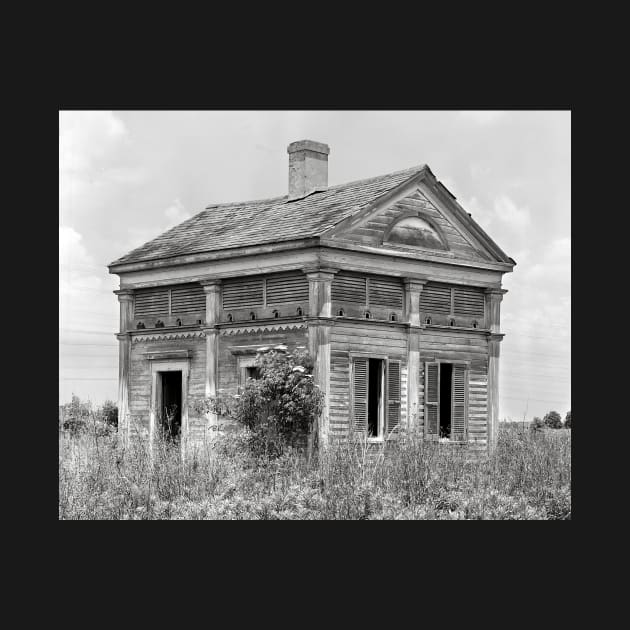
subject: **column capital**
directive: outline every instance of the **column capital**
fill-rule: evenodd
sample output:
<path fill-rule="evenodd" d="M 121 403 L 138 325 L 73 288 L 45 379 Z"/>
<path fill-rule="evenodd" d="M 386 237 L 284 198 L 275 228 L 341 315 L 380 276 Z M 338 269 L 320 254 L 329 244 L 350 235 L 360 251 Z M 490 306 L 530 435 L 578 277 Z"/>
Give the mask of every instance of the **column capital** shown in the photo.
<path fill-rule="evenodd" d="M 207 278 L 200 281 L 201 286 L 202 286 L 205 293 L 210 293 L 216 291 L 220 289 L 222 283 L 222 279 L 218 278 Z"/>
<path fill-rule="evenodd" d="M 505 335 L 506 334 L 498 333 L 490 333 L 488 337 L 489 342 L 495 342 L 497 343 L 502 341 Z"/>
<path fill-rule="evenodd" d="M 112 291 L 118 296 L 119 302 L 129 302 L 133 300 L 134 295 L 134 291 L 131 289 L 121 289 Z"/>
<path fill-rule="evenodd" d="M 309 280 L 330 280 L 334 279 L 334 275 L 339 272 L 338 268 L 327 267 L 313 266 L 308 266 L 301 269 L 305 274 Z"/>
<path fill-rule="evenodd" d="M 403 282 L 406 290 L 409 291 L 413 290 L 422 291 L 424 286 L 429 280 L 409 277 L 404 277 Z"/>
<path fill-rule="evenodd" d="M 485 294 L 498 297 L 502 299 L 503 295 L 508 292 L 508 290 L 497 287 L 490 287 L 485 289 Z"/>

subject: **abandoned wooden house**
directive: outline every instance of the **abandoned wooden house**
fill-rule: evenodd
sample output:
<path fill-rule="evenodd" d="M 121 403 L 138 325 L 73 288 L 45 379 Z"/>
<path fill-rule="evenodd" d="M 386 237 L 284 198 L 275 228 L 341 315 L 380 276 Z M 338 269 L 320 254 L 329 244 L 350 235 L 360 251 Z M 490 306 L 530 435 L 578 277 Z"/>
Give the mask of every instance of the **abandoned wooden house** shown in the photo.
<path fill-rule="evenodd" d="M 304 139 L 289 145 L 288 194 L 270 199 L 213 205 L 110 264 L 109 271 L 120 276 L 119 389 L 119 426 L 124 435 L 154 436 L 159 429 L 181 436 L 182 445 L 204 440 L 221 419 L 211 414 L 196 414 L 191 401 L 224 392 L 236 392 L 248 377 L 255 377 L 255 352 L 262 346 L 307 347 L 315 362 L 313 377 L 327 399 L 317 428 L 323 442 L 348 433 L 349 429 L 364 432 L 374 443 L 395 437 L 401 426 L 417 427 L 427 439 L 466 443 L 474 450 L 485 452 L 496 444 L 498 421 L 498 380 L 502 276 L 516 265 L 471 217 L 425 165 L 349 183 L 328 186 L 328 145 Z"/>

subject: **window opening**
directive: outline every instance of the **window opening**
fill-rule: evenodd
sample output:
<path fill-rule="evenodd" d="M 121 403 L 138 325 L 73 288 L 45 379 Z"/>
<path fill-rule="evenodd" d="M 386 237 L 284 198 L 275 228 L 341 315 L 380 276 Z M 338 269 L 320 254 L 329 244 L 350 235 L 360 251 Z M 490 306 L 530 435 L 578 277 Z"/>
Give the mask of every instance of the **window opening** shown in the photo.
<path fill-rule="evenodd" d="M 181 416 L 182 394 L 182 371 L 161 372 L 161 389 L 160 429 L 164 440 L 177 442 L 181 434 Z"/>
<path fill-rule="evenodd" d="M 246 379 L 252 379 L 257 380 L 261 378 L 261 371 L 259 367 L 255 366 L 249 366 L 245 368 L 245 373 Z"/>
<path fill-rule="evenodd" d="M 373 437 L 381 437 L 382 425 L 383 425 L 382 418 L 383 411 L 382 398 L 383 360 L 379 359 L 369 359 L 368 364 L 368 436 Z"/>
<path fill-rule="evenodd" d="M 450 363 L 440 363 L 440 399 L 439 436 L 442 438 L 451 438 L 451 406 L 450 402 L 452 397 L 452 379 L 453 365 Z"/>

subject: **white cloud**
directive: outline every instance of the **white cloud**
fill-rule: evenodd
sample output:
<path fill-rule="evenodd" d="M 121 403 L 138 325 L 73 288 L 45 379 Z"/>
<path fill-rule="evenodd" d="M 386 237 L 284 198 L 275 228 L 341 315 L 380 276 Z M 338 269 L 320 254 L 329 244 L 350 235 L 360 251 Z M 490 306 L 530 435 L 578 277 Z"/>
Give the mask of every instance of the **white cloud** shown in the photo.
<path fill-rule="evenodd" d="M 179 199 L 175 199 L 173 203 L 166 209 L 164 213 L 168 221 L 168 227 L 171 227 L 180 223 L 191 217 L 191 215 L 185 208 Z"/>
<path fill-rule="evenodd" d="M 494 199 L 494 213 L 497 218 L 513 227 L 514 229 L 519 230 L 530 225 L 531 221 L 530 212 L 528 207 L 518 207 L 506 194 Z"/>
<path fill-rule="evenodd" d="M 461 111 L 459 114 L 461 118 L 475 122 L 484 125 L 492 123 L 502 119 L 506 116 L 506 111 L 477 110 L 472 110 L 470 111 Z"/>
<path fill-rule="evenodd" d="M 59 169 L 67 173 L 74 172 L 83 173 L 90 170 L 98 160 L 107 155 L 127 132 L 124 123 L 111 111 L 73 111 L 59 113 Z"/>
<path fill-rule="evenodd" d="M 105 267 L 97 265 L 94 259 L 88 252 L 84 244 L 82 235 L 73 228 L 68 226 L 59 226 L 59 312 L 62 323 L 76 312 L 88 312 L 96 314 L 103 312 L 107 313 L 112 311 L 112 305 L 116 305 L 116 297 L 110 292 L 117 287 L 117 277 L 108 275 Z M 88 324 L 85 328 L 91 328 Z"/>
<path fill-rule="evenodd" d="M 488 208 L 480 203 L 477 198 L 473 196 L 473 197 L 466 201 L 463 201 L 461 205 L 483 229 L 487 230 L 489 226 L 493 223 L 494 218 L 494 214 L 493 210 Z"/>
<path fill-rule="evenodd" d="M 112 179 L 126 181 L 131 175 L 119 167 L 111 168 L 112 162 L 128 133 L 122 120 L 110 111 L 77 111 L 63 112 L 59 112 L 59 194 L 60 214 L 63 224 L 71 221 L 73 211 L 81 212 L 90 207 L 94 195 L 99 196 L 104 193 L 98 186 Z"/>

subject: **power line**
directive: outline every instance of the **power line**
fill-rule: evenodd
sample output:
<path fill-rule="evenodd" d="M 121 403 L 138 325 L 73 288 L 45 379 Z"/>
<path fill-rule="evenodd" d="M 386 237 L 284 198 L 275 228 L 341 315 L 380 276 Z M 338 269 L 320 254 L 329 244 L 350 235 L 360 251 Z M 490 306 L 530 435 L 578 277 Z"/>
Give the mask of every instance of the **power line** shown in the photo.
<path fill-rule="evenodd" d="M 59 345 L 76 346 L 94 346 L 107 347 L 118 348 L 118 344 L 110 344 L 88 343 L 77 343 L 63 342 L 59 342 Z"/>
<path fill-rule="evenodd" d="M 499 394 L 500 398 L 508 399 L 512 400 L 527 401 L 544 402 L 560 404 L 564 404 L 566 401 L 553 400 L 545 399 L 540 399 L 528 397 L 523 397 L 523 398 L 508 396 L 503 396 Z"/>
<path fill-rule="evenodd" d="M 111 335 L 117 334 L 115 330 L 110 331 L 90 330 L 85 330 L 65 328 L 60 328 L 60 332 L 62 331 L 74 333 L 90 334 Z"/>
<path fill-rule="evenodd" d="M 65 381 L 114 381 L 119 379 L 116 377 L 106 378 L 108 377 L 96 377 L 92 378 L 88 377 L 79 377 L 75 378 L 69 377 L 65 378 L 65 377 L 58 380 Z"/>

